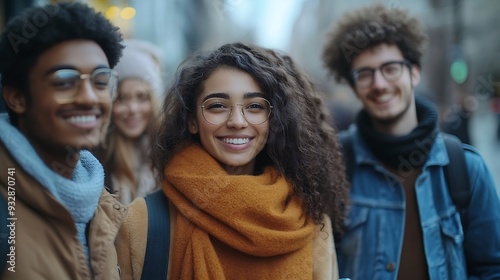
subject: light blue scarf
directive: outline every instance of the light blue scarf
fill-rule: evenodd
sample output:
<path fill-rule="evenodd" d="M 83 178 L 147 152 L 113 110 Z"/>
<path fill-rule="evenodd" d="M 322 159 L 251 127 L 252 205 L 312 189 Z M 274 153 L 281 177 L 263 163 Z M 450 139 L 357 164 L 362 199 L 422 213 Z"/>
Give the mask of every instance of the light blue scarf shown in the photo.
<path fill-rule="evenodd" d="M 71 214 L 75 222 L 77 230 L 77 237 L 81 242 L 89 262 L 89 253 L 87 241 L 85 233 L 87 224 L 94 215 L 104 184 L 104 172 L 101 164 L 89 151 L 83 150 L 80 153 L 80 159 L 76 166 L 71 180 L 63 177 L 56 173 L 45 164 L 36 152 L 26 137 L 16 128 L 10 124 L 8 114 L 4 113 L 0 115 L 0 139 L 15 159 L 23 168 L 28 173 L 49 191 Z"/>

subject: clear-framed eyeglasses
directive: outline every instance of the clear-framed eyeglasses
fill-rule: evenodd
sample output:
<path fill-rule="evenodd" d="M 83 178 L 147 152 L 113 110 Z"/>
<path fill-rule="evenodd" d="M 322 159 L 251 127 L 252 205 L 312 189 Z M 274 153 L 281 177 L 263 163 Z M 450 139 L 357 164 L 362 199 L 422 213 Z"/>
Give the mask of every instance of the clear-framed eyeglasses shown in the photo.
<path fill-rule="evenodd" d="M 368 87 L 372 85 L 374 80 L 374 75 L 377 70 L 379 70 L 383 77 L 388 81 L 396 81 L 401 77 L 404 70 L 404 66 L 411 68 L 411 63 L 405 60 L 403 61 L 391 61 L 384 63 L 377 68 L 363 67 L 365 68 L 356 69 L 351 72 L 351 76 L 356 86 L 363 88 L 364 87 Z"/>
<path fill-rule="evenodd" d="M 107 68 L 99 68 L 88 74 L 83 74 L 77 70 L 73 69 L 60 69 L 50 74 L 48 78 L 49 85 L 53 88 L 57 100 L 62 103 L 68 103 L 74 101 L 80 87 L 82 80 L 89 79 L 95 93 L 99 99 L 109 99 L 113 100 L 116 96 L 117 88 L 118 75 L 115 70 Z"/>
<path fill-rule="evenodd" d="M 234 107 L 241 106 L 241 113 L 247 122 L 256 125 L 261 124 L 268 120 L 271 114 L 271 111 L 273 107 L 267 99 L 263 98 L 254 98 L 246 99 L 243 104 L 232 104 L 230 100 L 221 98 L 208 98 L 200 107 L 202 110 L 202 114 L 204 118 L 208 123 L 216 125 L 227 122 L 234 111 Z"/>

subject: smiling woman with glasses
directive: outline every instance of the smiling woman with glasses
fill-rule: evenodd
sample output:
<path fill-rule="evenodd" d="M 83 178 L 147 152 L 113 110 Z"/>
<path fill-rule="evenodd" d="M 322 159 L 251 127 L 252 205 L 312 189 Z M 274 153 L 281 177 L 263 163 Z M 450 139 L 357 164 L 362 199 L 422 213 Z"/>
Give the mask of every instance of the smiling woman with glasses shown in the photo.
<path fill-rule="evenodd" d="M 268 100 L 264 98 L 255 97 L 255 98 L 246 99 L 243 104 L 235 104 L 233 105 L 229 99 L 217 98 L 210 98 L 204 101 L 201 106 L 204 119 L 211 124 L 220 124 L 226 122 L 234 112 L 242 114 L 249 123 L 258 125 L 263 123 L 270 117 L 272 107 Z M 241 107 L 241 111 L 236 109 L 237 106 Z"/>
<path fill-rule="evenodd" d="M 158 195 L 169 202 L 162 218 L 170 217 L 171 239 L 164 242 L 173 245 L 154 249 L 167 252 L 168 260 L 159 260 L 165 266 L 155 266 L 151 269 L 160 275 L 156 279 L 240 279 L 242 274 L 241 267 L 249 268 L 243 273 L 247 279 L 338 279 L 330 216 L 336 228 L 342 223 L 343 213 L 340 207 L 327 208 L 326 205 L 343 205 L 347 187 L 340 154 L 327 111 L 319 94 L 307 76 L 300 71 L 288 55 L 256 46 L 235 43 L 224 45 L 213 51 L 196 53 L 180 66 L 173 83 L 168 87 L 160 126 L 152 135 L 152 156 L 161 181 L 162 189 Z M 140 279 L 148 269 L 147 247 L 159 244 L 148 237 L 148 207 L 141 197 L 130 205 L 129 215 L 117 241 L 121 268 L 124 274 L 132 274 L 134 279 Z M 156 233 L 165 237 L 168 232 L 163 231 Z M 167 263 L 170 270 L 165 274 Z"/>

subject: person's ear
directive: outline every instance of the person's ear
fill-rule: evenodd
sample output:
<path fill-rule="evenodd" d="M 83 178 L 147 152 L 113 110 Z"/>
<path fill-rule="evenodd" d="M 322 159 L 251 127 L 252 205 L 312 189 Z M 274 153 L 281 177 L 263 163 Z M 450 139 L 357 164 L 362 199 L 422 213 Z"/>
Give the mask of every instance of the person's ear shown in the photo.
<path fill-rule="evenodd" d="M 10 87 L 4 87 L 3 90 L 3 97 L 5 101 L 7 106 L 14 112 L 17 114 L 21 114 L 25 113 L 27 108 L 26 99 L 25 95 L 23 94 L 21 90 Z"/>
<path fill-rule="evenodd" d="M 196 121 L 196 117 L 193 116 L 189 118 L 188 124 L 189 132 L 192 134 L 197 134 L 199 132 L 198 125 Z"/>
<path fill-rule="evenodd" d="M 356 85 L 354 81 L 352 79 L 354 78 L 345 78 L 348 79 L 348 83 L 349 85 L 356 97 L 357 98 L 359 99 L 359 97 L 358 93 L 356 89 Z"/>
<path fill-rule="evenodd" d="M 411 78 L 412 88 L 415 88 L 420 82 L 420 76 L 421 78 L 420 72 L 420 68 L 418 65 L 414 64 L 412 64 L 411 73 Z"/>

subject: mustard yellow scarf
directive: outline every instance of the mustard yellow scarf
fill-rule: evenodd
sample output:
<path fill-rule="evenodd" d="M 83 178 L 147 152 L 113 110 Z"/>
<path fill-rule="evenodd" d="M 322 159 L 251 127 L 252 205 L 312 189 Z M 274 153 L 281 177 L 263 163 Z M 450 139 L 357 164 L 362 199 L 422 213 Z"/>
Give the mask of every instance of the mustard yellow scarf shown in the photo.
<path fill-rule="evenodd" d="M 312 218 L 305 214 L 301 201 L 293 192 L 291 185 L 281 176 L 275 168 L 267 167 L 262 175 L 255 176 L 247 175 L 229 175 L 204 149 L 197 145 L 192 145 L 176 154 L 165 170 L 166 179 L 163 183 L 163 190 L 178 210 L 175 228 L 171 272 L 172 279 L 312 279 L 312 250 L 314 225 Z"/>

